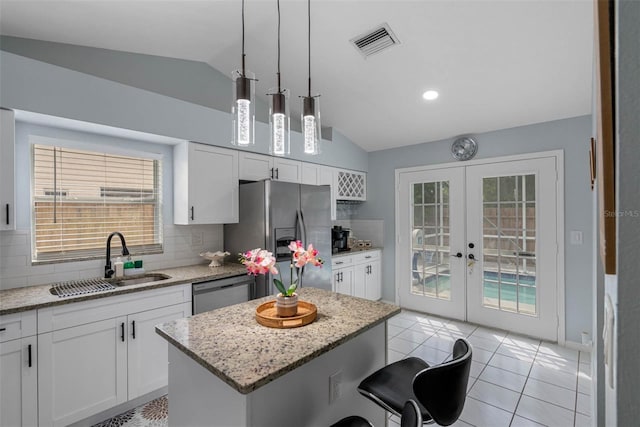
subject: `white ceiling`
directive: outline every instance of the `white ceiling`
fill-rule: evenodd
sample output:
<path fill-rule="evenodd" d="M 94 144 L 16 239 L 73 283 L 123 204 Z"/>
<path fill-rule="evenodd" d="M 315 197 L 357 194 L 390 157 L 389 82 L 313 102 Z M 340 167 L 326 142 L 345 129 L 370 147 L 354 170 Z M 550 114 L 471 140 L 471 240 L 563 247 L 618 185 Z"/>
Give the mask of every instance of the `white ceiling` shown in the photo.
<path fill-rule="evenodd" d="M 320 93 L 323 126 L 334 127 L 367 151 L 428 142 L 463 134 L 476 133 L 587 114 L 591 112 L 592 66 L 592 0 L 416 0 L 412 1 L 312 0 L 312 93 Z M 66 1 L 0 0 L 0 33 L 7 35 L 206 62 L 226 74 L 240 66 L 241 5 L 239 0 L 164 1 L 154 0 L 84 0 Z M 255 72 L 258 79 L 257 94 L 262 95 L 275 85 L 276 0 L 247 0 L 245 9 L 247 68 Z M 292 113 L 299 114 L 297 96 L 306 94 L 307 74 L 307 21 L 305 0 L 281 0 L 281 71 L 283 86 L 292 90 Z M 388 23 L 402 44 L 365 60 L 348 41 L 384 22 Z M 436 101 L 425 102 L 420 95 L 429 88 L 437 89 L 441 95 Z"/>

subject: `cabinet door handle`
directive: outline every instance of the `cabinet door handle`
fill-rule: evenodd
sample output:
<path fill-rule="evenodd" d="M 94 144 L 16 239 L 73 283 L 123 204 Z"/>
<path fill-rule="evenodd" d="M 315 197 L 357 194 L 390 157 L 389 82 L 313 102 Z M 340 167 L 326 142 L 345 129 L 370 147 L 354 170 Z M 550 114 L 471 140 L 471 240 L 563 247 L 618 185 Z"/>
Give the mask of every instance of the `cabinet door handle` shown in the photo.
<path fill-rule="evenodd" d="M 6 205 L 6 225 L 9 225 L 10 223 L 9 215 L 10 209 L 10 205 L 8 202 Z"/>
<path fill-rule="evenodd" d="M 125 340 L 125 331 L 124 333 L 125 328 L 125 324 L 123 321 L 121 324 L 121 341 L 124 342 Z"/>
<path fill-rule="evenodd" d="M 135 336 L 135 321 L 132 321 L 132 337 L 133 339 L 137 338 Z"/>
<path fill-rule="evenodd" d="M 6 330 L 6 327 L 2 327 L 4 328 L 0 328 L 0 332 L 2 332 Z"/>
<path fill-rule="evenodd" d="M 335 263 L 336 265 L 340 265 L 344 263 L 343 261 L 340 261 Z"/>
<path fill-rule="evenodd" d="M 32 367 L 32 346 L 30 343 L 28 346 L 28 367 Z"/>
<path fill-rule="evenodd" d="M 194 220 L 194 206 L 192 206 L 191 209 L 191 216 L 190 214 L 191 220 Z"/>
<path fill-rule="evenodd" d="M 277 179 L 279 179 L 279 168 L 276 168 L 275 171 L 276 176 L 274 177 Z"/>
<path fill-rule="evenodd" d="M 364 259 L 369 259 L 373 256 L 370 255 L 368 255 L 364 257 L 366 258 Z"/>

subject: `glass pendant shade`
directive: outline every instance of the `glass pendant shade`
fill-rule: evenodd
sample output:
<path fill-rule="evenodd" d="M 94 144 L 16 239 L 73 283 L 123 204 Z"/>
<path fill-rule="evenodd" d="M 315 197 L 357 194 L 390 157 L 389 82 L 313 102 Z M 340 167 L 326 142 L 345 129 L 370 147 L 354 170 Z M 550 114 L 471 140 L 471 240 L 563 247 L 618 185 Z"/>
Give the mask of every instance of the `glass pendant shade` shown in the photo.
<path fill-rule="evenodd" d="M 270 132 L 270 154 L 278 156 L 285 156 L 290 154 L 290 124 L 289 99 L 289 91 L 286 89 L 279 91 L 276 89 L 271 89 L 271 98 L 269 114 Z"/>
<path fill-rule="evenodd" d="M 304 144 L 304 154 L 315 155 L 320 153 L 321 127 L 319 105 L 319 101 L 317 97 L 302 97 L 303 103 L 301 123 L 302 123 L 302 128 Z"/>
<path fill-rule="evenodd" d="M 249 71 L 245 71 L 244 75 L 239 69 L 232 73 L 233 102 L 232 106 L 233 126 L 233 137 L 232 144 L 238 146 L 247 146 L 255 143 L 255 75 Z"/>

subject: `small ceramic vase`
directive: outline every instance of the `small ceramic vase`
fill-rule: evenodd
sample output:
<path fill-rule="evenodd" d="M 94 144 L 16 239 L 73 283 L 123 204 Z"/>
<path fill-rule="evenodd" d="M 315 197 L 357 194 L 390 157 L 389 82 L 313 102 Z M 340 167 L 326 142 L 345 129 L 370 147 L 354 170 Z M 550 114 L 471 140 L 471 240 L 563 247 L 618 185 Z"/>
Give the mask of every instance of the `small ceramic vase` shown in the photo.
<path fill-rule="evenodd" d="M 283 296 L 280 292 L 276 297 L 275 308 L 276 306 L 276 314 L 281 317 L 289 317 L 297 315 L 298 303 L 298 296 L 295 292 L 290 296 Z"/>

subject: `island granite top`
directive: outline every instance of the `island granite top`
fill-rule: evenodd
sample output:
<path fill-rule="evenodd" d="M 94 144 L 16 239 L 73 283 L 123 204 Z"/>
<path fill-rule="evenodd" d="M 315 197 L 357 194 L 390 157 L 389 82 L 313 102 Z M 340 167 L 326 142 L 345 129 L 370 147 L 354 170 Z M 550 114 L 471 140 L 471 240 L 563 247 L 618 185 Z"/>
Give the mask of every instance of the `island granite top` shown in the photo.
<path fill-rule="evenodd" d="M 318 310 L 317 319 L 312 323 L 302 327 L 286 329 L 278 329 L 261 326 L 255 319 L 255 311 L 260 304 L 272 300 L 273 296 L 266 297 L 177 320 L 156 326 L 156 332 L 196 362 L 211 372 L 240 393 L 247 394 L 306 363 L 399 313 L 401 308 L 391 304 L 363 299 L 314 288 L 307 287 L 299 291 L 300 299 L 315 304 Z"/>

